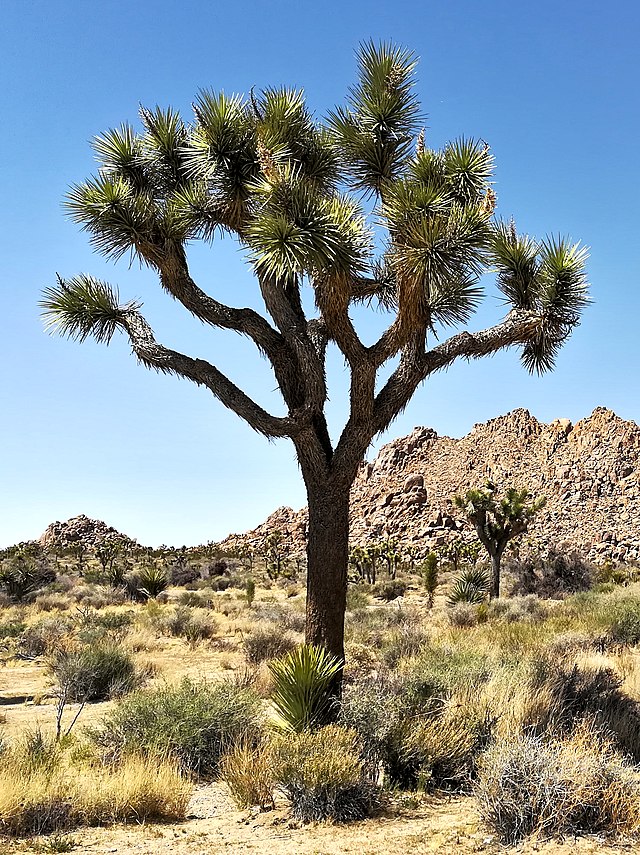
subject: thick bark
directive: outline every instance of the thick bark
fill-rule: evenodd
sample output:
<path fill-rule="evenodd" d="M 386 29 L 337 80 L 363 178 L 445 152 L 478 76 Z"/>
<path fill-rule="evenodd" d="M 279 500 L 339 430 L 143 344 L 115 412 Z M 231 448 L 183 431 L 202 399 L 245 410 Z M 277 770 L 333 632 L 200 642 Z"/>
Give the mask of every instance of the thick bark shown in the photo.
<path fill-rule="evenodd" d="M 492 552 L 491 555 L 491 563 L 492 573 L 490 593 L 490 599 L 499 598 L 500 594 L 501 555 L 502 553 Z"/>
<path fill-rule="evenodd" d="M 344 621 L 346 605 L 349 525 L 349 491 L 342 486 L 336 487 L 329 482 L 309 491 L 308 500 L 309 515 L 307 553 L 308 562 L 307 575 L 306 642 L 324 647 L 341 660 L 344 661 Z"/>

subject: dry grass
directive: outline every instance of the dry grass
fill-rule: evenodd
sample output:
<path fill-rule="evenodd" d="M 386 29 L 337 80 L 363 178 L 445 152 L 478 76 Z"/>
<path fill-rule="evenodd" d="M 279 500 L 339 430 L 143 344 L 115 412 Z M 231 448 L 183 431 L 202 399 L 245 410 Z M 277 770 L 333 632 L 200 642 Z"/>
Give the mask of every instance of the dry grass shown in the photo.
<path fill-rule="evenodd" d="M 113 767 L 98 765 L 53 755 L 45 762 L 30 762 L 21 751 L 13 751 L 0 764 L 0 830 L 7 835 L 22 836 L 64 830 L 83 825 L 98 825 L 116 822 L 139 822 L 151 819 L 176 820 L 184 818 L 192 787 L 174 764 L 129 756 L 121 765 Z"/>
<path fill-rule="evenodd" d="M 220 768 L 220 777 L 227 785 L 237 806 L 243 808 L 258 806 L 262 809 L 270 809 L 274 807 L 273 791 L 275 785 L 273 765 L 274 761 L 270 744 L 264 741 L 256 745 L 246 741 L 237 742 L 223 759 Z"/>
<path fill-rule="evenodd" d="M 587 725 L 582 725 L 568 739 L 545 741 L 541 738 L 524 736 L 497 744 L 488 750 L 481 760 L 476 792 L 482 816 L 504 842 L 514 843 L 531 834 L 549 837 L 565 834 L 605 833 L 615 835 L 635 833 L 640 829 L 640 788 L 637 778 L 608 742 L 601 739 L 597 731 Z"/>

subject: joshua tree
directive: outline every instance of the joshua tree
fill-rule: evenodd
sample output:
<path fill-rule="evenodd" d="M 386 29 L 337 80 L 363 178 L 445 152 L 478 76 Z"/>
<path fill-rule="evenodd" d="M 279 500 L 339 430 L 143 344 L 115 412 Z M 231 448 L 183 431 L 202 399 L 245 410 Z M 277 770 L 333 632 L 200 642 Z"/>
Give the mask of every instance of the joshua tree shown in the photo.
<path fill-rule="evenodd" d="M 455 505 L 464 511 L 468 519 L 475 527 L 478 537 L 490 556 L 492 570 L 490 592 L 490 598 L 500 596 L 500 577 L 502 556 L 509 541 L 527 531 L 529 522 L 546 503 L 544 497 L 534 501 L 526 489 L 508 488 L 501 499 L 496 494 L 496 488 L 490 483 L 483 489 L 471 489 L 463 496 L 454 496 Z"/>
<path fill-rule="evenodd" d="M 79 341 L 92 337 L 107 344 L 117 330 L 125 334 L 142 365 L 196 382 L 266 437 L 289 437 L 293 443 L 309 500 L 306 640 L 342 657 L 347 580 L 350 488 L 370 442 L 405 408 L 420 383 L 455 362 L 490 355 L 506 347 L 519 348 L 526 369 L 542 372 L 551 369 L 557 352 L 576 324 L 587 299 L 584 250 L 559 238 L 537 242 L 494 218 L 493 158 L 486 142 L 461 138 L 436 151 L 426 145 L 414 83 L 416 57 L 402 48 L 367 43 L 358 52 L 358 80 L 345 101 L 320 122 L 311 117 L 301 91 L 269 88 L 242 98 L 203 90 L 195 100 L 193 121 L 186 124 L 172 108 L 140 109 L 141 130 L 125 125 L 98 136 L 93 144 L 100 163 L 97 175 L 69 190 L 67 212 L 88 232 L 95 249 L 114 259 L 129 253 L 157 273 L 160 286 L 205 325 L 247 336 L 271 365 L 285 407 L 283 416 L 265 411 L 210 362 L 180 353 L 158 342 L 137 301 L 121 302 L 116 288 L 85 274 L 63 279 L 44 292 L 42 304 L 47 325 Z M 197 240 L 209 242 L 220 232 L 230 235 L 248 252 L 266 313 L 224 305 L 192 279 L 187 258 L 187 244 Z M 349 417 L 335 445 L 327 428 L 325 354 L 330 342 L 341 351 L 350 372 Z M 479 278 L 490 267 L 495 268 L 507 315 L 479 333 L 465 328 L 482 296 Z M 390 325 L 377 341 L 367 345 L 355 330 L 350 310 L 357 303 L 389 311 Z M 310 289 L 316 307 L 311 318 L 305 314 L 302 289 Z M 391 360 L 398 360 L 389 377 L 377 388 L 378 373 Z M 371 221 L 387 231 L 383 250 L 373 236 Z M 445 328 L 463 327 L 447 339 Z"/>

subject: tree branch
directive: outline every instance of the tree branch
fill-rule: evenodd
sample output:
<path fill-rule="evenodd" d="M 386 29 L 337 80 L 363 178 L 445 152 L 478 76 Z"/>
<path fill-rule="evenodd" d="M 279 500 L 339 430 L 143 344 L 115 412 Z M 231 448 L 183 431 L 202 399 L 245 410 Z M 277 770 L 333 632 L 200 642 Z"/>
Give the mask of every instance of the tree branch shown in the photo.
<path fill-rule="evenodd" d="M 477 333 L 461 332 L 422 355 L 415 352 L 416 342 L 412 341 L 404 348 L 400 363 L 376 398 L 374 411 L 375 433 L 383 431 L 408 403 L 420 383 L 434 372 L 448 367 L 460 358 L 478 358 L 517 344 L 524 344 L 533 338 L 539 329 L 540 317 L 535 312 L 513 309 L 501 323 Z"/>
<path fill-rule="evenodd" d="M 310 421 L 302 411 L 285 418 L 275 417 L 258 405 L 216 368 L 205 360 L 192 358 L 158 344 L 148 323 L 137 311 L 127 311 L 122 314 L 120 324 L 128 333 L 133 351 L 140 361 L 148 367 L 164 373 L 173 373 L 205 387 L 226 406 L 242 418 L 256 431 L 270 438 L 289 436 L 293 437 Z"/>

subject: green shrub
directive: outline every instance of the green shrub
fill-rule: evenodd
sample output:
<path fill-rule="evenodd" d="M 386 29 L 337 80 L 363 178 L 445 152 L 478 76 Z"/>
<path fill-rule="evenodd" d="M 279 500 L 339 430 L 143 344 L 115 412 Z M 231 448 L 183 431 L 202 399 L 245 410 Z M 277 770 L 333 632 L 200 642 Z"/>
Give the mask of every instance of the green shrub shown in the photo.
<path fill-rule="evenodd" d="M 141 752 L 147 755 L 173 755 L 184 770 L 202 778 L 211 778 L 216 776 L 221 758 L 237 740 L 257 735 L 261 726 L 260 701 L 253 692 L 226 682 L 213 684 L 197 683 L 184 679 L 179 685 L 158 687 L 149 691 L 135 693 L 124 699 L 105 717 L 101 725 L 90 732 L 91 737 L 110 759 L 116 759 L 127 753 Z"/>
<path fill-rule="evenodd" d="M 272 702 L 280 719 L 279 723 L 286 728 L 297 732 L 326 723 L 333 715 L 334 698 L 331 690 L 342 669 L 342 662 L 322 648 L 311 645 L 301 645 L 280 659 L 270 661 L 269 668 L 273 681 Z"/>
<path fill-rule="evenodd" d="M 10 638 L 17 638 L 21 636 L 26 629 L 26 624 L 20 620 L 9 620 L 4 622 L 0 623 L 0 640 Z"/>
<path fill-rule="evenodd" d="M 403 596 L 406 592 L 407 588 L 407 584 L 404 580 L 398 579 L 391 579 L 380 582 L 373 586 L 372 591 L 373 595 L 388 602 Z"/>
<path fill-rule="evenodd" d="M 74 702 L 98 701 L 122 695 L 132 690 L 139 684 L 141 677 L 137 672 L 132 657 L 122 649 L 112 645 L 83 647 L 79 650 L 59 651 L 55 656 L 51 664 L 51 669 L 68 700 Z"/>
<path fill-rule="evenodd" d="M 498 835 L 504 843 L 514 844 L 533 832 L 543 837 L 599 833 L 616 834 L 636 831 L 640 824 L 640 790 L 633 774 L 609 745 L 600 741 L 597 733 L 583 729 L 569 739 L 546 742 L 541 738 L 523 735 L 491 747 L 480 760 L 478 781 L 475 788 L 482 818 Z"/>
<path fill-rule="evenodd" d="M 353 732 L 336 725 L 330 725 L 319 730 L 296 733 L 277 740 L 274 749 L 275 780 L 290 802 L 294 817 L 304 822 L 319 821 L 330 819 L 339 822 L 347 822 L 363 818 L 371 814 L 380 804 L 380 796 L 378 788 L 364 777 L 360 759 L 357 735 Z"/>
<path fill-rule="evenodd" d="M 283 632 L 280 627 L 273 625 L 272 626 L 258 627 L 245 638 L 243 644 L 244 652 L 247 662 L 254 665 L 280 657 L 295 649 L 296 641 L 290 634 Z"/>
<path fill-rule="evenodd" d="M 347 591 L 347 597 L 346 604 L 347 610 L 352 612 L 366 609 L 370 600 L 368 590 L 369 589 L 359 584 L 349 584 Z"/>

